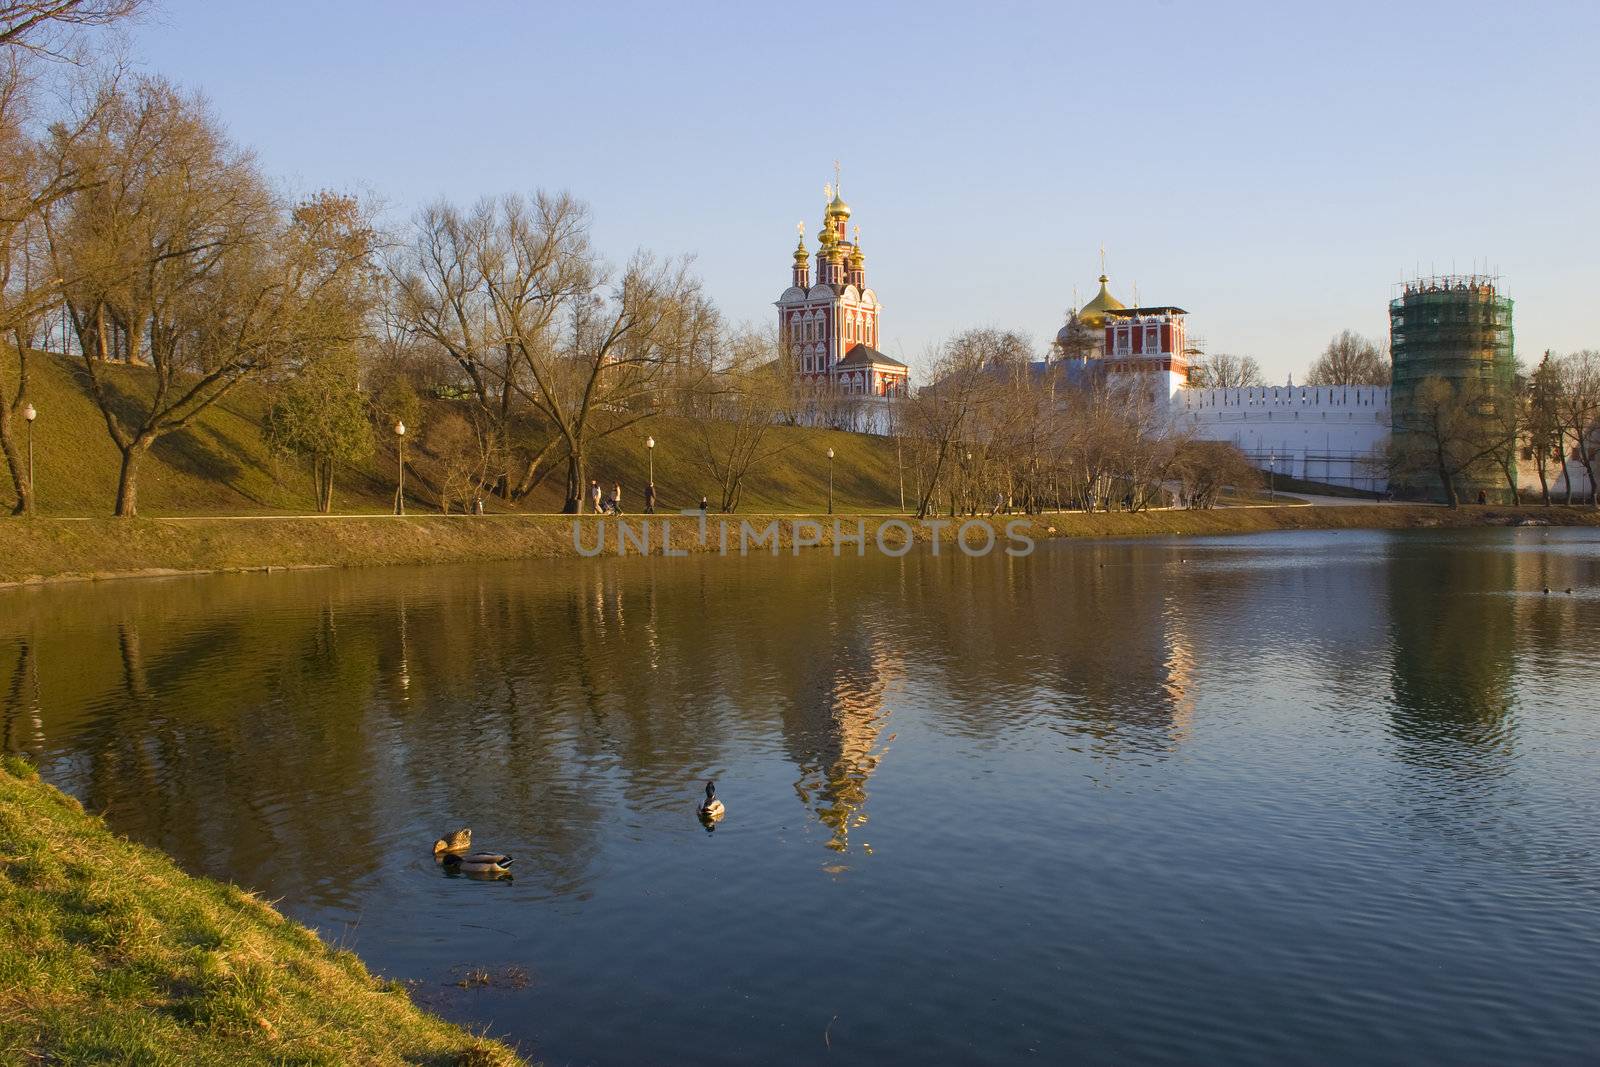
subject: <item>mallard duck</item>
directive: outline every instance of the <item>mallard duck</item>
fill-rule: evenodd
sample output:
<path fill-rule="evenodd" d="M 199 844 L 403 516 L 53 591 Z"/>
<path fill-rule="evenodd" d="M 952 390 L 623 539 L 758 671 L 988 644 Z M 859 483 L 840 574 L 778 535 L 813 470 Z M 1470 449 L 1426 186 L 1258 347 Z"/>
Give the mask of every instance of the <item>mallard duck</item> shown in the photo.
<path fill-rule="evenodd" d="M 489 876 L 493 877 L 508 876 L 512 857 L 504 853 L 486 852 L 460 853 L 446 852 L 441 861 L 446 870 L 478 876 Z"/>
<path fill-rule="evenodd" d="M 437 860 L 446 854 L 457 854 L 466 852 L 471 846 L 472 832 L 470 828 L 462 828 L 437 840 L 433 847 L 433 852 Z"/>
<path fill-rule="evenodd" d="M 722 818 L 725 813 L 725 808 L 721 800 L 715 796 L 715 781 L 708 781 L 705 788 L 705 799 L 698 809 L 698 813 L 703 819 L 717 820 Z"/>

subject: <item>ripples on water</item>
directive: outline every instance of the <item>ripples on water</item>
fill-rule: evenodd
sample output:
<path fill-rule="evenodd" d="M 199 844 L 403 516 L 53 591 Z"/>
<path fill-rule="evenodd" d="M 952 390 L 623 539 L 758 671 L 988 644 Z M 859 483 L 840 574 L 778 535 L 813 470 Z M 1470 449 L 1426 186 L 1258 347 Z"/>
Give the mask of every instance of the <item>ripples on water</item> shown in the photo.
<path fill-rule="evenodd" d="M 392 975 L 414 979 L 430 1008 L 511 1036 L 549 1063 L 1222 1062 L 1593 1062 L 1600 1054 L 1592 1007 L 1600 996 L 1600 727 L 1593 710 L 1600 645 L 1600 546 L 1590 531 L 1500 531 L 1444 535 L 1302 534 L 1150 544 L 1046 544 L 1032 558 L 660 560 L 229 576 L 0 592 L 0 737 L 128 834 L 168 850 L 190 869 L 253 887 Z M 518 858 L 513 884 L 443 878 L 427 853 L 434 836 L 461 823 Z M 463 992 L 450 984 L 461 965 L 526 967 L 529 986 Z M 711 834 L 692 817 L 704 778 L 715 777 L 730 814 Z"/>

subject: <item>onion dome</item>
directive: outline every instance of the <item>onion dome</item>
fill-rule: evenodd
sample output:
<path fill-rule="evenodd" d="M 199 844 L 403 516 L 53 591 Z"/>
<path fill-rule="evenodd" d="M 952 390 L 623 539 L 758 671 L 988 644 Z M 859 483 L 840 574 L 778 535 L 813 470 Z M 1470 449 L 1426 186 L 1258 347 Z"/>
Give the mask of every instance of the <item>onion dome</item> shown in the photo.
<path fill-rule="evenodd" d="M 1099 293 L 1078 312 L 1078 319 L 1087 326 L 1094 328 L 1103 328 L 1107 312 L 1125 309 L 1125 305 L 1110 294 L 1107 288 L 1108 277 L 1103 274 L 1099 277 L 1100 287 Z"/>
<path fill-rule="evenodd" d="M 827 206 L 827 215 L 831 217 L 836 216 L 841 216 L 847 218 L 851 216 L 851 209 L 837 192 Z"/>
<path fill-rule="evenodd" d="M 802 266 L 809 262 L 809 254 L 804 244 L 803 233 L 799 240 L 793 257 L 796 265 Z"/>

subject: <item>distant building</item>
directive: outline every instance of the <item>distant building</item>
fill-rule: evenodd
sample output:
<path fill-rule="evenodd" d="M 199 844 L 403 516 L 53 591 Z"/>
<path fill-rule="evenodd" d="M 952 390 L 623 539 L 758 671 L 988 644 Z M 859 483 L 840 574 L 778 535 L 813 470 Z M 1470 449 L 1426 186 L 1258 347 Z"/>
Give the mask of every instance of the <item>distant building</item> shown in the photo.
<path fill-rule="evenodd" d="M 1186 310 L 1170 305 L 1127 307 L 1109 291 L 1107 275 L 1101 274 L 1098 294 L 1069 316 L 1056 335 L 1051 356 L 1069 372 L 1063 380 L 1081 384 L 1100 382 L 1147 382 L 1151 400 L 1167 402 L 1173 423 L 1203 439 L 1234 443 L 1262 470 L 1285 476 L 1375 492 L 1386 488 L 1383 459 L 1390 433 L 1390 396 L 1387 388 L 1264 386 L 1226 389 L 1190 388 L 1191 360 L 1201 354 L 1201 342 L 1189 333 Z"/>
<path fill-rule="evenodd" d="M 808 387 L 864 397 L 895 398 L 907 394 L 909 371 L 907 365 L 878 351 L 881 309 L 876 292 L 867 286 L 859 225 L 853 242 L 847 239 L 846 228 L 852 212 L 835 187 L 830 186 L 816 259 L 817 278 L 813 284 L 809 254 L 804 241 L 804 224 L 793 258 L 791 284 L 777 300 L 781 344 L 797 380 Z"/>
<path fill-rule="evenodd" d="M 1499 293 L 1495 278 L 1477 275 L 1450 275 L 1421 278 L 1404 285 L 1400 296 L 1389 303 L 1395 433 L 1404 434 L 1417 423 L 1416 398 L 1419 387 L 1429 379 L 1443 379 L 1455 387 L 1480 389 L 1479 402 L 1487 407 L 1514 402 L 1516 370 L 1512 319 L 1513 301 Z M 1457 481 L 1457 491 L 1469 502 L 1481 491 L 1494 503 L 1514 499 L 1515 491 L 1491 463 L 1480 471 L 1467 473 Z M 1420 470 L 1405 476 L 1405 484 L 1395 486 L 1397 495 L 1443 500 L 1445 491 L 1436 475 Z"/>
<path fill-rule="evenodd" d="M 1150 382 L 1152 399 L 1169 400 L 1188 383 L 1190 346 L 1185 323 L 1187 312 L 1175 306 L 1128 307 L 1109 292 L 1107 275 L 1099 276 L 1100 292 L 1080 309 L 1070 313 L 1067 323 L 1057 332 L 1052 355 L 1069 366 L 1081 364 L 1090 374 L 1076 376 L 1111 380 L 1136 378 Z"/>

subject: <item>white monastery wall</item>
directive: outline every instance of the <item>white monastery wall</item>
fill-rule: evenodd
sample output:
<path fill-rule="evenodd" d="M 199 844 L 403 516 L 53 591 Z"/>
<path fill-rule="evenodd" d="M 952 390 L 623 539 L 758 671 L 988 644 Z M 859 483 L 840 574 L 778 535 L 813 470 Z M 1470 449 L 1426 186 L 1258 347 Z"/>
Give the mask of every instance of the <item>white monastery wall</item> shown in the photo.
<path fill-rule="evenodd" d="M 1181 389 L 1173 395 L 1175 418 L 1203 439 L 1232 442 L 1264 470 L 1274 469 L 1278 474 L 1376 492 L 1386 488 L 1386 478 L 1379 465 L 1390 434 L 1390 393 L 1387 387 L 1356 387 L 1271 386 L 1236 389 Z"/>

